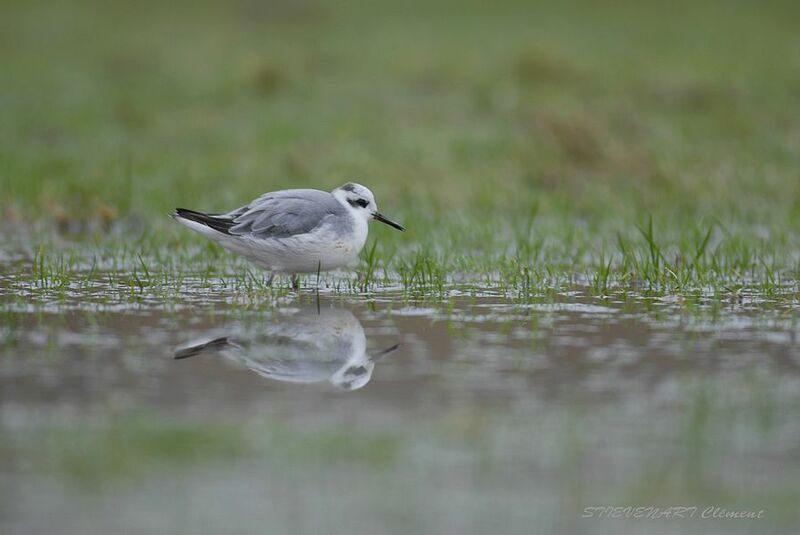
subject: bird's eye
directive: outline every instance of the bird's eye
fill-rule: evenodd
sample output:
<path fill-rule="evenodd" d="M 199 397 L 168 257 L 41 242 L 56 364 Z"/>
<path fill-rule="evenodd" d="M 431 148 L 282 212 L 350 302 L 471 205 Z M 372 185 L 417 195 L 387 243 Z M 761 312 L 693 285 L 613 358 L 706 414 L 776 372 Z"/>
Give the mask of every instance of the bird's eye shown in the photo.
<path fill-rule="evenodd" d="M 358 199 L 357 201 L 356 199 L 356 204 L 362 208 L 366 208 L 368 205 L 369 203 L 370 202 L 364 199 Z"/>
<path fill-rule="evenodd" d="M 346 376 L 357 376 L 355 377 L 361 376 L 367 373 L 367 369 L 363 366 L 350 366 L 345 373 Z"/>

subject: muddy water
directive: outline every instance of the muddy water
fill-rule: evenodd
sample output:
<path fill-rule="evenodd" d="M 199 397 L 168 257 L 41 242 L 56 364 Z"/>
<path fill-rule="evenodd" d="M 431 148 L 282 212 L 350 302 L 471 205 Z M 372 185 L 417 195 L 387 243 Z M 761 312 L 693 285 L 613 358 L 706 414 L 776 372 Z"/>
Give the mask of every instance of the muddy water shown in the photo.
<path fill-rule="evenodd" d="M 446 303 L 413 303 L 386 294 L 372 299 L 306 294 L 239 308 L 229 299 L 89 307 L 79 299 L 30 306 L 6 299 L 0 344 L 0 530 L 4 533 L 539 533 L 619 533 L 621 529 L 649 533 L 794 533 L 800 519 L 800 356 L 797 322 L 793 308 L 762 303 L 685 304 L 668 299 L 593 299 L 578 290 L 521 305 L 498 297 L 454 297 Z M 758 517 L 747 519 L 718 518 L 728 511 Z M 646 508 L 608 510 L 604 506 Z"/>

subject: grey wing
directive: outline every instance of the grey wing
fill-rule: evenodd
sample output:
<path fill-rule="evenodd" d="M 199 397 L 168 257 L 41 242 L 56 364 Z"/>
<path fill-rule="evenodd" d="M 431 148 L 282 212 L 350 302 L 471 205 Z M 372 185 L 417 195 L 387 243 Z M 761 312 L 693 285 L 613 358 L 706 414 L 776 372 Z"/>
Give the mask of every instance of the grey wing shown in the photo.
<path fill-rule="evenodd" d="M 309 232 L 322 224 L 331 216 L 346 214 L 340 203 L 329 193 L 317 190 L 305 189 L 301 190 L 287 190 L 264 194 L 250 204 L 226 215 L 234 220 L 229 232 L 232 235 L 252 235 L 258 238 L 283 238 Z"/>

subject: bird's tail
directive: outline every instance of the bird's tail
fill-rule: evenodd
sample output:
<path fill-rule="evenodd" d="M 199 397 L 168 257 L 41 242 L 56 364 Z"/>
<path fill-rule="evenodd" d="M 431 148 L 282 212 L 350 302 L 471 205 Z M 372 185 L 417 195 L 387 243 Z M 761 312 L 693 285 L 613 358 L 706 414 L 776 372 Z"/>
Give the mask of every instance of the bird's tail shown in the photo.
<path fill-rule="evenodd" d="M 213 214 L 207 214 L 187 209 L 177 208 L 171 216 L 180 222 L 191 222 L 198 223 L 216 231 L 229 235 L 231 227 L 235 224 L 232 219 L 224 216 Z M 191 229 L 194 225 L 188 225 Z"/>
<path fill-rule="evenodd" d="M 195 356 L 207 352 L 220 350 L 232 345 L 227 336 L 221 337 L 205 342 L 191 346 L 178 349 L 174 352 L 173 359 L 183 359 Z"/>

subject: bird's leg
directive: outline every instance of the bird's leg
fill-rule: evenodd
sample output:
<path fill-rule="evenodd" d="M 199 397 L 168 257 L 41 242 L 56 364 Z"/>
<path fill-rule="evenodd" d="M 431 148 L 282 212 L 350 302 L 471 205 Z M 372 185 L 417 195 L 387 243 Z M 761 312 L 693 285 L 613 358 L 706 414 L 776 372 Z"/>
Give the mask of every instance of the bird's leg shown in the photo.
<path fill-rule="evenodd" d="M 357 272 L 357 279 L 356 283 L 359 288 L 361 288 L 361 291 L 364 292 L 366 291 L 366 277 L 365 273 L 361 272 Z"/>
<path fill-rule="evenodd" d="M 296 274 L 292 274 L 291 276 L 291 280 L 292 288 L 296 291 L 300 289 L 300 279 L 298 275 Z"/>

